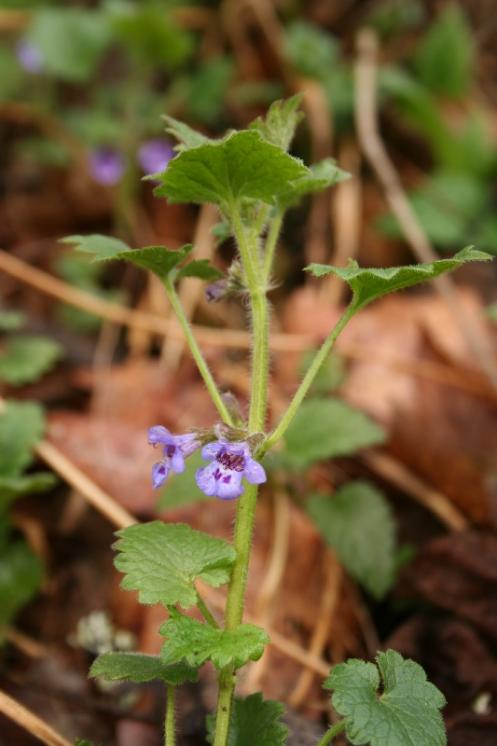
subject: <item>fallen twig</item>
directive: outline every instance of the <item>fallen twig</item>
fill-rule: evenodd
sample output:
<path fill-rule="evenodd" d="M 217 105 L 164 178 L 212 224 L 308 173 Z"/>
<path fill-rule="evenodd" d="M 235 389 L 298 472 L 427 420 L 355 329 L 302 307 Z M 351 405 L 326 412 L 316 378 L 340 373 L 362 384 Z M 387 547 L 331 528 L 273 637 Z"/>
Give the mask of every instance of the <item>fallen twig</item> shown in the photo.
<path fill-rule="evenodd" d="M 72 743 L 55 731 L 51 726 L 29 710 L 23 705 L 0 690 L 0 712 L 23 728 L 40 741 L 48 746 L 72 746 Z"/>

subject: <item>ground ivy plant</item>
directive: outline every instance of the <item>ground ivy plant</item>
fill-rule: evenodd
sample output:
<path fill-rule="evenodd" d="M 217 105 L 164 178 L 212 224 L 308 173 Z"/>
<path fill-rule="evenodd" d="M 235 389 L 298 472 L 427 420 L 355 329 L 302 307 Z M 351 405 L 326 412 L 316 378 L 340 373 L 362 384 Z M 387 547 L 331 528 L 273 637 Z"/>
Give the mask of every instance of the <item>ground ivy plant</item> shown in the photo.
<path fill-rule="evenodd" d="M 488 255 L 467 247 L 451 258 L 425 264 L 384 269 L 362 268 L 353 260 L 345 269 L 316 263 L 305 269 L 316 278 L 335 275 L 350 285 L 351 302 L 310 363 L 288 407 L 273 429 L 267 430 L 269 366 L 269 308 L 267 296 L 273 279 L 273 261 L 285 212 L 307 194 L 327 188 L 348 176 L 330 159 L 309 167 L 288 152 L 300 116 L 297 97 L 273 104 L 265 118 L 254 121 L 246 130 L 228 133 L 223 139 L 213 140 L 191 130 L 186 124 L 167 119 L 168 132 L 178 138 L 177 154 L 163 172 L 154 175 L 156 195 L 178 203 L 213 203 L 219 207 L 224 234 L 228 228 L 238 247 L 236 260 L 225 276 L 205 260 L 196 260 L 194 247 L 188 245 L 173 251 L 162 245 L 134 249 L 117 239 L 98 235 L 72 236 L 64 240 L 93 256 L 94 261 L 125 260 L 154 273 L 160 279 L 182 327 L 192 355 L 217 410 L 219 420 L 209 428 L 175 435 L 160 424 L 149 429 L 149 441 L 160 453 L 151 473 L 155 488 L 164 485 L 171 472 L 183 473 L 186 461 L 198 450 L 202 459 L 194 477 L 199 491 L 222 500 L 237 500 L 237 514 L 232 544 L 181 524 L 169 524 L 158 521 L 126 528 L 118 533 L 116 567 L 124 574 L 123 588 L 137 591 L 143 604 L 162 604 L 169 614 L 160 631 L 165 640 L 160 657 L 110 652 L 96 659 L 90 675 L 139 682 L 157 679 L 166 684 L 167 696 L 164 737 L 166 746 L 175 745 L 175 691 L 179 685 L 197 678 L 199 668 L 209 660 L 217 670 L 219 687 L 217 711 L 208 718 L 208 741 L 215 746 L 239 745 L 278 746 L 286 744 L 287 730 L 281 721 L 283 706 L 254 694 L 244 699 L 234 697 L 238 669 L 261 657 L 269 640 L 264 630 L 243 622 L 244 602 L 258 494 L 267 477 L 262 458 L 284 440 L 296 469 L 306 465 L 306 450 L 299 454 L 299 443 L 306 444 L 306 398 L 341 331 L 359 310 L 383 295 L 430 280 L 467 262 L 488 260 Z M 376 664 L 353 659 L 334 667 L 324 686 L 333 692 L 332 702 L 337 718 L 318 746 L 329 745 L 342 730 L 352 744 L 379 746 L 441 746 L 447 742 L 440 710 L 444 703 L 443 695 L 429 682 L 420 666 L 392 651 L 378 653 Z M 223 396 L 197 344 L 177 294 L 177 281 L 191 276 L 210 282 L 206 295 L 213 299 L 233 293 L 246 295 L 252 337 L 251 392 L 246 420 L 232 404 L 232 397 Z M 197 580 L 213 587 L 228 586 L 226 607 L 222 624 L 213 616 L 197 587 Z M 339 495 L 340 505 L 353 501 L 351 512 L 366 511 L 376 496 L 364 488 L 351 497 L 346 490 Z M 328 510 L 316 495 L 309 503 L 309 512 L 317 516 Z M 309 435 L 319 458 L 328 455 L 320 450 L 320 434 Z M 339 404 L 329 405 L 330 417 L 340 416 Z M 197 609 L 195 618 L 184 612 Z"/>

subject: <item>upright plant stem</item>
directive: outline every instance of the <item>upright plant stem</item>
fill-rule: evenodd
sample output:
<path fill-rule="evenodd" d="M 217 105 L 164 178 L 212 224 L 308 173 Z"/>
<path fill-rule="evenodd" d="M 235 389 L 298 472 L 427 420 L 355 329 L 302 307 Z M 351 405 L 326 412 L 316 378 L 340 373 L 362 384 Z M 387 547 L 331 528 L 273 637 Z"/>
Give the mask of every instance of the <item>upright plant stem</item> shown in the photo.
<path fill-rule="evenodd" d="M 279 441 L 286 431 L 290 424 L 298 409 L 302 403 L 320 368 L 329 354 L 336 340 L 356 311 L 355 304 L 351 302 L 336 325 L 330 333 L 315 356 L 284 415 L 273 432 L 266 440 L 264 446 L 264 451 L 269 450 L 275 443 Z"/>
<path fill-rule="evenodd" d="M 165 288 L 170 302 L 181 326 L 185 336 L 187 343 L 201 375 L 211 396 L 212 400 L 224 422 L 229 425 L 233 425 L 233 421 L 230 412 L 225 404 L 213 377 L 193 334 L 188 320 L 185 314 L 180 300 L 172 283 L 173 282 L 165 281 Z"/>
<path fill-rule="evenodd" d="M 337 723 L 328 730 L 323 737 L 316 746 L 329 746 L 332 742 L 333 738 L 340 733 L 345 729 L 345 721 L 343 720 Z"/>
<path fill-rule="evenodd" d="M 167 694 L 166 709 L 164 733 L 164 746 L 175 746 L 176 742 L 175 729 L 175 701 L 176 687 L 168 684 L 167 689 Z"/>
<path fill-rule="evenodd" d="M 245 271 L 251 304 L 253 347 L 251 393 L 249 416 L 249 431 L 253 433 L 263 431 L 266 415 L 269 362 L 268 333 L 268 309 L 264 276 L 257 271 L 258 251 L 258 237 L 254 232 L 247 234 L 237 211 L 234 210 L 232 218 L 235 233 Z M 243 619 L 244 601 L 254 524 L 258 490 L 257 485 L 249 484 L 246 488 L 238 503 L 234 535 L 234 547 L 237 552 L 229 586 L 225 620 L 225 629 L 235 629 Z M 226 746 L 229 730 L 233 693 L 236 681 L 234 667 L 228 666 L 220 672 L 218 704 L 216 719 L 216 732 L 214 746 Z"/>
<path fill-rule="evenodd" d="M 263 273 L 266 283 L 269 281 L 274 258 L 274 256 L 283 220 L 283 213 L 280 212 L 270 221 L 268 235 L 265 248 Z"/>

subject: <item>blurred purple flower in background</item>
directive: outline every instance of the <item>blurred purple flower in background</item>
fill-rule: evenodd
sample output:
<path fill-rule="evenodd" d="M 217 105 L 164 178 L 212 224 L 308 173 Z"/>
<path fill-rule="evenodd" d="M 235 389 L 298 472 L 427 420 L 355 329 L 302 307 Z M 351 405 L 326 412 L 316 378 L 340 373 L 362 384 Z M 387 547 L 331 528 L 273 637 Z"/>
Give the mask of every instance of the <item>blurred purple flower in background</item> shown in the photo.
<path fill-rule="evenodd" d="M 17 42 L 16 49 L 16 57 L 23 68 L 28 72 L 35 74 L 41 72 L 44 66 L 43 56 L 38 48 L 26 38 L 22 38 Z"/>
<path fill-rule="evenodd" d="M 219 440 L 210 443 L 202 448 L 202 458 L 213 460 L 210 464 L 198 470 L 196 474 L 196 481 L 199 488 L 208 496 L 215 496 L 224 500 L 230 500 L 239 497 L 243 492 L 242 477 L 252 484 L 260 484 L 266 482 L 266 474 L 263 466 L 252 458 L 248 444 L 244 442 L 231 442 Z"/>
<path fill-rule="evenodd" d="M 137 157 L 139 165 L 146 175 L 150 175 L 158 173 L 165 170 L 169 162 L 175 155 L 173 148 L 170 142 L 164 139 L 157 138 L 143 142 L 138 151 Z"/>
<path fill-rule="evenodd" d="M 89 165 L 90 173 L 94 180 L 99 183 L 106 186 L 112 186 L 118 183 L 122 178 L 125 168 L 124 158 L 120 152 L 112 148 L 106 147 L 101 147 L 90 152 L 89 159 Z"/>

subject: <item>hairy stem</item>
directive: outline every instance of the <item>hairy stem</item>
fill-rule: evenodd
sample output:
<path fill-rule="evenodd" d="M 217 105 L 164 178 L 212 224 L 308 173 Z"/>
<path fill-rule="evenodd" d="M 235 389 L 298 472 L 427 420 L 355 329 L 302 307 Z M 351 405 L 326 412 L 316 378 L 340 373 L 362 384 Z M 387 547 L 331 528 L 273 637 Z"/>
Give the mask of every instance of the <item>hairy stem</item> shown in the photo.
<path fill-rule="evenodd" d="M 259 238 L 255 231 L 246 231 L 238 212 L 235 208 L 232 213 L 232 221 L 246 275 L 247 284 L 250 296 L 253 345 L 251 392 L 249 415 L 249 431 L 253 433 L 263 431 L 266 415 L 269 365 L 268 324 L 268 309 L 264 277 L 255 269 L 258 258 Z M 248 484 L 238 503 L 233 543 L 236 551 L 236 557 L 229 585 L 225 619 L 225 629 L 234 629 L 242 622 L 248 571 L 255 517 L 258 489 L 257 485 Z M 235 671 L 232 666 L 228 666 L 220 673 L 218 703 L 216 719 L 216 732 L 214 746 L 226 746 L 229 730 L 233 694 L 236 682 Z"/>
<path fill-rule="evenodd" d="M 279 441 L 286 431 L 298 410 L 309 390 L 319 370 L 329 354 L 336 340 L 340 334 L 357 310 L 354 302 L 351 302 L 316 354 L 284 415 L 273 432 L 267 439 L 264 445 L 264 451 L 269 450 L 275 443 Z"/>
<path fill-rule="evenodd" d="M 284 216 L 282 212 L 278 212 L 272 220 L 270 221 L 268 234 L 265 249 L 263 271 L 263 275 L 266 283 L 270 282 L 271 270 L 273 264 L 275 251 L 277 246 L 279 236 L 281 229 Z"/>
<path fill-rule="evenodd" d="M 185 336 L 187 343 L 214 404 L 219 414 L 225 423 L 229 425 L 233 425 L 233 421 L 230 413 L 215 382 L 211 372 L 207 364 L 192 332 L 189 322 L 185 314 L 180 300 L 172 282 L 166 280 L 165 287 L 170 302 L 181 326 Z"/>
<path fill-rule="evenodd" d="M 316 746 L 328 746 L 331 744 L 334 737 L 342 732 L 345 728 L 345 719 L 337 723 L 328 730 L 323 737 Z"/>
<path fill-rule="evenodd" d="M 175 729 L 175 698 L 176 690 L 175 686 L 169 685 L 167 687 L 167 693 L 166 710 L 164 732 L 164 746 L 175 746 L 176 742 Z"/>

